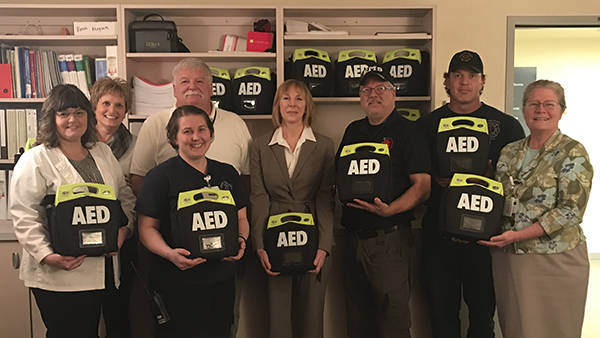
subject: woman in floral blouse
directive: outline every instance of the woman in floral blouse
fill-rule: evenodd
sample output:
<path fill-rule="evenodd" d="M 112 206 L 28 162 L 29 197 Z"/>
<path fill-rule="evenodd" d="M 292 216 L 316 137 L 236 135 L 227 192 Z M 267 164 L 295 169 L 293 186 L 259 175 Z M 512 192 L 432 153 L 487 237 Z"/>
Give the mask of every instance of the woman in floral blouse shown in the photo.
<path fill-rule="evenodd" d="M 504 185 L 506 204 L 514 204 L 514 208 L 506 208 L 503 227 L 505 232 L 479 244 L 501 248 L 492 251 L 494 279 L 500 325 L 505 338 L 580 337 L 582 328 L 589 275 L 589 264 L 585 237 L 580 225 L 590 193 L 593 171 L 587 152 L 580 143 L 561 133 L 557 127 L 566 107 L 563 87 L 558 83 L 546 80 L 538 80 L 527 86 L 523 99 L 523 110 L 526 123 L 532 135 L 503 147 L 497 166 L 496 178 Z"/>

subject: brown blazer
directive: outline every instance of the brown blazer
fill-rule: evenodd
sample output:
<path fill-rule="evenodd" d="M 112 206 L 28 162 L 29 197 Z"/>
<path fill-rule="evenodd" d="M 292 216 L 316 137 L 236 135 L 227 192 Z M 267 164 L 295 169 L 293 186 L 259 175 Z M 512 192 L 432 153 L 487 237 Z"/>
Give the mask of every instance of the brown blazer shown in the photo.
<path fill-rule="evenodd" d="M 250 198 L 251 232 L 255 249 L 263 249 L 263 234 L 269 216 L 290 211 L 299 212 L 305 212 L 308 207 L 316 218 L 319 235 L 319 248 L 330 253 L 333 240 L 333 200 L 332 189 L 334 182 L 334 146 L 332 140 L 322 135 L 315 133 L 316 142 L 307 140 L 301 147 L 298 161 L 291 179 L 288 173 L 283 146 L 277 145 L 268 146 L 273 133 L 269 133 L 256 139 L 250 146 L 250 173 L 251 179 Z"/>

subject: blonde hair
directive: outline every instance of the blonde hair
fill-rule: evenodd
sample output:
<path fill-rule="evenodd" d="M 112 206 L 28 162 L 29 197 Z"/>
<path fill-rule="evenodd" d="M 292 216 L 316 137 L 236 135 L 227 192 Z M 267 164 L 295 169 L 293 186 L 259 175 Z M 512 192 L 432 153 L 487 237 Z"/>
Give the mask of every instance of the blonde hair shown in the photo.
<path fill-rule="evenodd" d="M 272 121 L 275 127 L 281 126 L 282 119 L 280 110 L 279 106 L 282 96 L 288 92 L 290 88 L 294 87 L 299 90 L 304 97 L 306 102 L 305 109 L 302 119 L 305 126 L 311 126 L 312 122 L 312 117 L 314 110 L 314 102 L 311 94 L 308 88 L 304 82 L 294 79 L 288 79 L 283 83 L 279 86 L 275 94 L 272 111 Z"/>
<path fill-rule="evenodd" d="M 561 114 L 565 112 L 566 106 L 566 101 L 565 96 L 564 89 L 559 83 L 554 81 L 541 79 L 542 80 L 537 80 L 529 84 L 526 88 L 523 94 L 522 103 L 524 109 L 525 105 L 534 89 L 541 88 L 547 88 L 553 90 L 556 96 L 557 96 L 558 102 L 561 107 Z"/>

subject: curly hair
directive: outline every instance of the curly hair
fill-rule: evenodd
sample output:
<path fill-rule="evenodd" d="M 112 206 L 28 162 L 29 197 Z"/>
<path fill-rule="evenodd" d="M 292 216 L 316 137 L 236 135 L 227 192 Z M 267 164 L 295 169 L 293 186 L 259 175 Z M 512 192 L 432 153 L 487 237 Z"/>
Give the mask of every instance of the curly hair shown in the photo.
<path fill-rule="evenodd" d="M 111 94 L 120 96 L 124 99 L 125 103 L 125 112 L 129 111 L 129 109 L 131 102 L 131 91 L 129 86 L 126 80 L 119 78 L 115 78 L 105 77 L 101 79 L 96 81 L 90 91 L 90 101 L 92 109 L 94 112 L 99 101 L 103 96 L 107 94 Z"/>

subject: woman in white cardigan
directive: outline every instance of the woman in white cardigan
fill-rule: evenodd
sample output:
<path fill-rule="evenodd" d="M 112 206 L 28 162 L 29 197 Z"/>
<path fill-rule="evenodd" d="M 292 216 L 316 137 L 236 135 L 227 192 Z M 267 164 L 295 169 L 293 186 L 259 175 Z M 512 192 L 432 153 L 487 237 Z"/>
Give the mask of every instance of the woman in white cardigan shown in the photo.
<path fill-rule="evenodd" d="M 116 255 L 93 257 L 80 256 L 76 257 L 64 256 L 54 252 L 50 241 L 46 215 L 40 203 L 46 195 L 55 194 L 58 186 L 82 182 L 106 184 L 112 186 L 129 221 L 127 225 L 119 228 L 118 247 L 132 232 L 135 197 L 125 181 L 118 162 L 107 145 L 97 141 L 96 120 L 89 101 L 74 85 L 59 85 L 53 89 L 43 105 L 37 141 L 38 145 L 25 152 L 15 166 L 9 193 L 9 207 L 17 239 L 23 247 L 23 255 L 20 277 L 33 292 L 47 330 L 47 337 L 97 337 L 99 314 L 107 294 L 119 286 L 119 269 Z"/>

